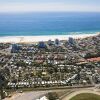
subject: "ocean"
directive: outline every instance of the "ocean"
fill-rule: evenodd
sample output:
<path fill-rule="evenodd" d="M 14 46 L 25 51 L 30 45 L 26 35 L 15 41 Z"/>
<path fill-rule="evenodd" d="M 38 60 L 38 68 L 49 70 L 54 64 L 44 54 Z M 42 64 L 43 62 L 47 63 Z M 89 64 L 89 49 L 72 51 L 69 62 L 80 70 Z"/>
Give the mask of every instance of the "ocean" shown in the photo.
<path fill-rule="evenodd" d="M 49 35 L 65 35 L 82 34 L 90 34 L 98 32 L 100 32 L 100 13 L 96 12 L 34 12 L 32 13 L 13 13 L 15 14 L 7 13 L 0 13 L 0 36 L 32 36 Z"/>

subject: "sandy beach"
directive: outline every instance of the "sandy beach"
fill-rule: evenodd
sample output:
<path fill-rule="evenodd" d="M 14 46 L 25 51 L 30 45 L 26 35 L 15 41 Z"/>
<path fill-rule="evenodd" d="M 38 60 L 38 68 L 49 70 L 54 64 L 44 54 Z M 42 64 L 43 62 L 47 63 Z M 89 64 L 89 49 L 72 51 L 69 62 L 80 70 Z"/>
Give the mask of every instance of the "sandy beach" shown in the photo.
<path fill-rule="evenodd" d="M 85 34 L 71 35 L 54 35 L 40 36 L 8 36 L 0 37 L 0 43 L 29 43 L 43 41 L 53 40 L 57 39 L 62 40 L 68 40 L 69 37 L 71 37 L 75 39 L 85 38 L 88 37 L 97 35 L 99 33 L 95 34 Z"/>

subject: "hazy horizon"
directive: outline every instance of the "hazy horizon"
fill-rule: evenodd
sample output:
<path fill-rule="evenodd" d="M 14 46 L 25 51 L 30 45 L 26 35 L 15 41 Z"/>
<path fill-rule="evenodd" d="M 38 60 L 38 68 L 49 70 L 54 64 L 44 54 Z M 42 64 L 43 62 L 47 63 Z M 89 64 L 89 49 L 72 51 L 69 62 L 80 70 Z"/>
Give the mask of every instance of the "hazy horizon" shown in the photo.
<path fill-rule="evenodd" d="M 89 1 L 85 0 L 74 0 L 76 1 L 70 0 L 71 1 L 67 0 L 36 0 L 38 1 L 32 0 L 13 0 L 15 1 L 11 0 L 0 0 L 0 12 L 3 13 L 10 13 L 14 12 L 12 13 L 16 12 L 14 13 L 23 12 L 100 12 L 100 0 L 87 0 Z"/>

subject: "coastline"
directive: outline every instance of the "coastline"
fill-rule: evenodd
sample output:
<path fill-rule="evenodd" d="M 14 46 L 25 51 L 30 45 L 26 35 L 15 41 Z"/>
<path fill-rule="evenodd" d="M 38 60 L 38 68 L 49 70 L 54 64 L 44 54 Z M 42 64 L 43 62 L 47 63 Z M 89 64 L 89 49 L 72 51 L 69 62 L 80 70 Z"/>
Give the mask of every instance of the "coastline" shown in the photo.
<path fill-rule="evenodd" d="M 42 41 L 54 40 L 53 41 L 56 39 L 63 40 L 68 40 L 69 37 L 71 37 L 75 39 L 79 39 L 86 38 L 91 36 L 95 36 L 99 34 L 100 33 L 95 33 L 97 34 L 85 34 L 71 35 L 54 35 L 40 36 L 6 36 L 0 37 L 0 43 L 32 43 Z"/>

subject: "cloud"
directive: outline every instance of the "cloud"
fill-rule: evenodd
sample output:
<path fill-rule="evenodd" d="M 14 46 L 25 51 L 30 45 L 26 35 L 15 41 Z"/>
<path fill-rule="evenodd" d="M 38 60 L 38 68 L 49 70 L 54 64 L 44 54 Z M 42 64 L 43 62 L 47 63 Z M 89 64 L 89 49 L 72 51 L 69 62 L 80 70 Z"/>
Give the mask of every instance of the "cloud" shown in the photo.
<path fill-rule="evenodd" d="M 85 5 L 76 5 L 72 4 L 74 5 L 69 4 L 71 5 L 64 3 L 3 3 L 1 4 L 0 5 L 0 12 L 26 12 L 41 11 L 100 11 L 100 7 L 96 7 Z"/>

